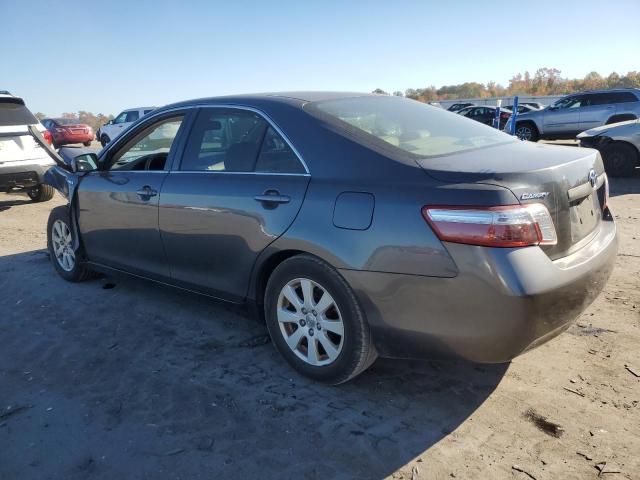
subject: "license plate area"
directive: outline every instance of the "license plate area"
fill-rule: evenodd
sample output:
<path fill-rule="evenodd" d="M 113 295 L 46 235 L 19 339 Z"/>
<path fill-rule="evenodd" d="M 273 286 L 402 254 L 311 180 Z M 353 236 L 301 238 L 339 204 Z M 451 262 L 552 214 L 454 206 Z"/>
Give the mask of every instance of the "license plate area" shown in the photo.
<path fill-rule="evenodd" d="M 571 231 L 572 242 L 574 243 L 584 238 L 595 229 L 601 216 L 601 210 L 597 198 L 592 194 L 570 207 Z"/>

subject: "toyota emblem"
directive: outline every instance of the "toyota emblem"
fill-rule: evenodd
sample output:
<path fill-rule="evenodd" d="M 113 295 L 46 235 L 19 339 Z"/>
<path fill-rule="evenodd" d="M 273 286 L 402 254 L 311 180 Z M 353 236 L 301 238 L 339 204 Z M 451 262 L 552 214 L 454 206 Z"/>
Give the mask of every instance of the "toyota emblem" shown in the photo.
<path fill-rule="evenodd" d="M 592 187 L 595 188 L 597 181 L 597 177 L 596 173 L 594 169 L 590 169 L 588 176 L 588 180 Z"/>

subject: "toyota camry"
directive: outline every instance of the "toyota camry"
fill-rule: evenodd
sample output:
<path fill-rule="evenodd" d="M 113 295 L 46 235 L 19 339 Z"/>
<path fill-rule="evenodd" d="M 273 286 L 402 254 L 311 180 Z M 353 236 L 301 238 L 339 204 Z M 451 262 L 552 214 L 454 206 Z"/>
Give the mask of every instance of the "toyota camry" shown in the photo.
<path fill-rule="evenodd" d="M 334 384 L 344 382 L 364 371 L 376 358 L 451 355 L 478 362 L 505 362 L 561 333 L 597 296 L 610 275 L 617 248 L 615 224 L 608 205 L 608 182 L 597 150 L 528 143 L 453 113 L 405 98 L 349 93 L 300 92 L 209 98 L 177 103 L 152 111 L 97 154 L 84 152 L 70 159 L 49 151 L 59 165 L 46 172 L 47 181 L 70 200 L 52 211 L 46 230 L 52 264 L 63 279 L 74 282 L 88 278 L 95 271 L 121 272 L 239 304 L 251 305 L 266 325 L 276 348 L 294 369 L 314 379 Z"/>

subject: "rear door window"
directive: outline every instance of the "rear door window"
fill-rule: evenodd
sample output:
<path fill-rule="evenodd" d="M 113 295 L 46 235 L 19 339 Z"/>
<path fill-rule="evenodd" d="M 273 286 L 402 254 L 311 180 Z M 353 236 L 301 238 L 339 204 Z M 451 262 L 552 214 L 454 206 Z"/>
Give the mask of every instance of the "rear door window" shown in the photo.
<path fill-rule="evenodd" d="M 131 123 L 137 121 L 139 118 L 139 112 L 137 111 L 130 111 L 126 113 L 126 123 Z"/>
<path fill-rule="evenodd" d="M 299 159 L 292 149 L 282 137 L 277 133 L 273 127 L 269 127 L 266 132 L 256 164 L 255 171 L 265 173 L 293 173 L 304 174 L 305 170 Z"/>
<path fill-rule="evenodd" d="M 33 115 L 23 103 L 18 100 L 10 99 L 0 99 L 0 126 L 10 126 L 31 125 L 39 123 L 35 116 Z"/>
<path fill-rule="evenodd" d="M 268 127 L 268 123 L 256 113 L 238 109 L 208 109 L 201 110 L 192 129 L 179 170 L 188 171 L 207 171 L 250 172 L 254 170 L 262 141 Z"/>

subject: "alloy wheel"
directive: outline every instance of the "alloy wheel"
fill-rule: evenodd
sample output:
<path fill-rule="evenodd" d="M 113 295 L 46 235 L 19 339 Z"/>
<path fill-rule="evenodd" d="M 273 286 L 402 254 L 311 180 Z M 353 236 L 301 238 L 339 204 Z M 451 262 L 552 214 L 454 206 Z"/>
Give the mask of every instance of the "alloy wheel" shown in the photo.
<path fill-rule="evenodd" d="M 277 305 L 277 318 L 281 333 L 289 348 L 303 361 L 310 365 L 317 366 L 323 366 L 331 364 L 338 358 L 344 343 L 344 325 L 341 313 L 334 299 L 328 291 L 318 283 L 306 278 L 297 278 L 287 283 L 282 289 L 279 295 Z"/>
<path fill-rule="evenodd" d="M 516 135 L 519 139 L 528 141 L 532 139 L 533 133 L 531 128 L 527 126 L 519 126 L 516 130 Z"/>
<path fill-rule="evenodd" d="M 52 228 L 51 237 L 56 260 L 62 269 L 68 272 L 72 271 L 75 265 L 75 253 L 72 247 L 72 236 L 69 226 L 64 222 L 60 220 L 56 220 L 53 224 Z"/>

